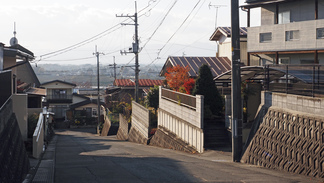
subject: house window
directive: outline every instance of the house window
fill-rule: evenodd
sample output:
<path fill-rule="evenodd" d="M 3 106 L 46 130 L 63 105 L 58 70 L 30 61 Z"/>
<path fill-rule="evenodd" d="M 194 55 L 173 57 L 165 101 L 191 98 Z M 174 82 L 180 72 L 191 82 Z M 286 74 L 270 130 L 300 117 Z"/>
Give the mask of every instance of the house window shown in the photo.
<path fill-rule="evenodd" d="M 92 111 L 92 116 L 97 116 L 97 109 L 93 108 Z"/>
<path fill-rule="evenodd" d="M 285 57 L 283 58 L 279 58 L 279 64 L 290 64 L 290 60 L 289 57 Z"/>
<path fill-rule="evenodd" d="M 324 28 L 318 28 L 316 29 L 317 33 L 317 39 L 324 39 Z"/>
<path fill-rule="evenodd" d="M 290 31 L 286 31 L 286 41 L 290 41 L 299 40 L 299 30 L 294 30 Z"/>
<path fill-rule="evenodd" d="M 283 11 L 285 12 L 280 12 L 278 15 L 278 24 L 285 24 L 290 23 L 290 11 Z"/>
<path fill-rule="evenodd" d="M 54 89 L 53 92 L 53 99 L 67 99 L 67 90 L 61 89 Z"/>
<path fill-rule="evenodd" d="M 260 33 L 260 43 L 269 42 L 271 42 L 272 38 L 272 33 L 270 32 L 268 33 Z"/>

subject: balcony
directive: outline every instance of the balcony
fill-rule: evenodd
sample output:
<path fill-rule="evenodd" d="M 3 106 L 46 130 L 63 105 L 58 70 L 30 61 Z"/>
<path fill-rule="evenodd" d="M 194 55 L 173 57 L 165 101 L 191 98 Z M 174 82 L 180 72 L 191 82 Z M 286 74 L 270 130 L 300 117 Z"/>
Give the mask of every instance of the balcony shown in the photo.
<path fill-rule="evenodd" d="M 47 96 L 46 99 L 47 103 L 72 103 L 72 96 Z"/>
<path fill-rule="evenodd" d="M 323 19 L 319 20 L 315 20 L 307 21 L 295 22 L 284 24 L 280 24 L 268 25 L 256 27 L 248 27 L 248 52 L 253 52 L 258 53 L 263 52 L 278 52 L 301 51 L 305 51 L 324 50 L 324 40 L 322 36 L 318 39 L 317 29 L 324 28 L 324 20 Z M 299 33 L 296 39 L 287 39 L 287 35 L 292 35 L 286 33 L 290 31 L 298 31 Z M 262 33 L 271 33 L 271 40 L 264 41 L 260 40 Z"/>

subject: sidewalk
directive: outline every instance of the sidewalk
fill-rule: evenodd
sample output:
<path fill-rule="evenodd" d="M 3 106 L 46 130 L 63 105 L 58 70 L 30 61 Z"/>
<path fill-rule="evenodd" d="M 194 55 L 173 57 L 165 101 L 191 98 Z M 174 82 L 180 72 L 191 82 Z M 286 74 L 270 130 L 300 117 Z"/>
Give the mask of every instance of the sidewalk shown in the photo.
<path fill-rule="evenodd" d="M 30 158 L 30 162 L 32 169 L 28 175 L 27 176 L 23 183 L 28 183 L 32 182 L 37 183 L 52 183 L 54 182 L 55 158 L 55 151 L 56 147 L 57 137 L 58 136 L 54 135 L 47 148 L 39 160 L 33 159 Z"/>

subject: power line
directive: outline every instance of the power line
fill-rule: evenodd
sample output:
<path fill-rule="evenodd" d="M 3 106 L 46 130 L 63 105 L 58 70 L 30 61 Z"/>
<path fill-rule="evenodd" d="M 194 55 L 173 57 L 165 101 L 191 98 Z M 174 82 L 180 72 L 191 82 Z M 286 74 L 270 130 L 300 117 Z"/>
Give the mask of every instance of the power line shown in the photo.
<path fill-rule="evenodd" d="M 130 22 L 129 18 L 122 21 L 122 22 L 115 25 L 107 29 L 100 33 L 85 40 L 75 44 L 62 49 L 44 54 L 39 56 L 40 58 L 37 62 L 62 54 L 75 49 L 82 46 L 86 44 L 88 44 L 109 34 L 121 28 L 120 23 Z M 143 11 L 152 5 L 156 0 L 150 0 L 147 6 L 138 12 L 142 12 Z M 144 15 L 146 14 L 141 14 L 140 17 Z M 151 11 L 152 9 L 152 8 L 148 10 Z M 155 7 L 154 5 L 153 9 Z M 153 3 L 151 3 L 152 1 Z M 43 58 L 44 57 L 46 58 Z"/>
<path fill-rule="evenodd" d="M 162 47 L 163 48 L 159 49 L 158 56 L 160 53 L 165 47 L 169 42 L 175 35 L 180 29 L 184 24 L 185 23 L 192 13 L 196 8 L 200 2 L 202 0 L 199 0 L 189 14 L 181 24 L 178 28 L 167 41 Z"/>

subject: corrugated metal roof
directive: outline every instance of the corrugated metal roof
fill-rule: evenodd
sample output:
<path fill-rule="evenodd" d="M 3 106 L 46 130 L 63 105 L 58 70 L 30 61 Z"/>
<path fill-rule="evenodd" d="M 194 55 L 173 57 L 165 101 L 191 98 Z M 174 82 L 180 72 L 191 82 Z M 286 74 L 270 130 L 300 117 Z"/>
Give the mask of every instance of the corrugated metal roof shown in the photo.
<path fill-rule="evenodd" d="M 159 80 L 143 79 L 139 79 L 139 86 L 142 87 L 154 87 L 155 85 L 159 85 L 159 86 L 163 84 L 163 80 Z M 114 85 L 120 87 L 131 87 L 135 86 L 135 81 L 130 79 L 117 79 L 114 81 Z"/>
<path fill-rule="evenodd" d="M 231 27 L 218 27 L 214 32 L 210 38 L 211 41 L 217 41 L 219 40 L 221 35 L 223 35 L 227 37 L 231 37 Z M 247 28 L 245 27 L 240 27 L 240 37 L 247 37 Z"/>
<path fill-rule="evenodd" d="M 198 77 L 199 72 L 199 68 L 204 64 L 208 65 L 209 66 L 214 77 L 215 77 L 231 69 L 231 61 L 226 57 L 169 57 L 167 60 L 160 73 L 161 76 L 164 76 L 165 73 L 167 68 L 173 66 L 180 65 L 183 67 L 189 66 L 190 70 L 189 73 L 188 71 L 189 76 L 194 78 Z"/>

